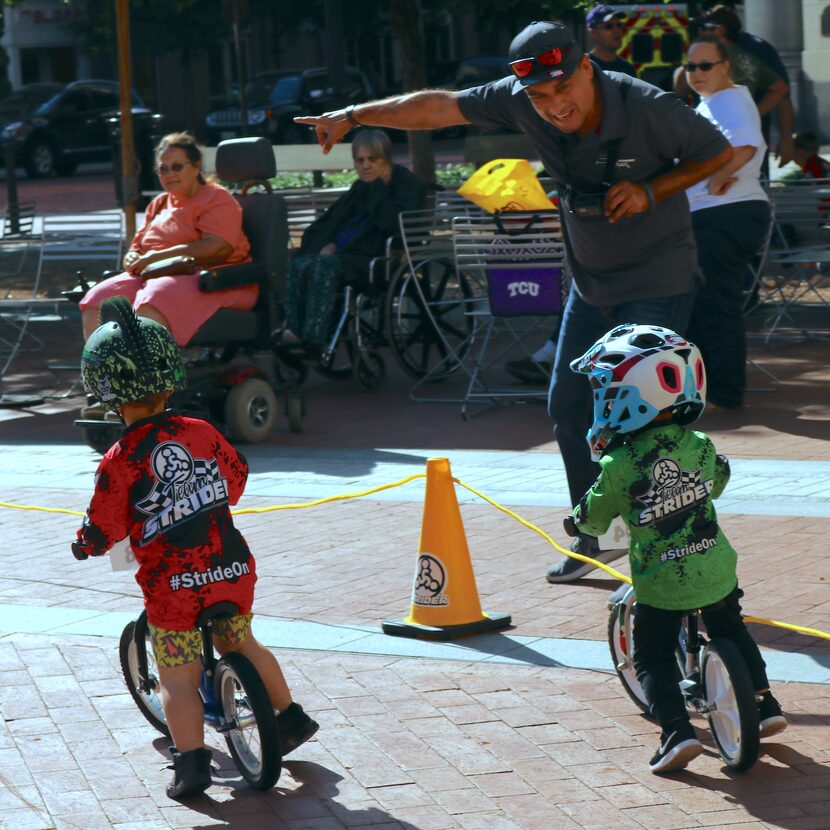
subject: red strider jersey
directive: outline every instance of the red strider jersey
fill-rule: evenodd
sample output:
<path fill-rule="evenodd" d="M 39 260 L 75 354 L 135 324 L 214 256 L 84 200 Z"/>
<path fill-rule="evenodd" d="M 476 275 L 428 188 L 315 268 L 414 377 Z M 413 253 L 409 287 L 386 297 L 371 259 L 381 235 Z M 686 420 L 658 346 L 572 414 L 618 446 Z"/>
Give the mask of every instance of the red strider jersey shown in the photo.
<path fill-rule="evenodd" d="M 142 589 L 149 620 L 155 626 L 172 630 L 193 629 L 198 616 L 205 607 L 221 601 L 235 602 L 243 615 L 251 610 L 256 577 L 254 560 L 245 540 L 233 524 L 230 508 L 242 496 L 248 473 L 248 462 L 208 423 L 169 411 L 135 422 L 106 454 L 97 469 L 95 491 L 79 534 L 77 544 L 88 556 L 104 555 L 115 543 L 128 536 L 139 566 L 136 579 Z"/>

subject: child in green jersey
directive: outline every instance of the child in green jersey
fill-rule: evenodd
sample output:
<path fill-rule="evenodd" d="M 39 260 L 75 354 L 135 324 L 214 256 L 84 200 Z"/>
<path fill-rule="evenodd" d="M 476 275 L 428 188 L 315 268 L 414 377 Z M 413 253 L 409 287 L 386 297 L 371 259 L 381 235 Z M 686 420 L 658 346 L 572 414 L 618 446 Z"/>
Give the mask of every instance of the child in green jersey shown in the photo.
<path fill-rule="evenodd" d="M 634 612 L 634 667 L 652 711 L 663 731 L 660 746 L 648 765 L 654 773 L 680 769 L 702 752 L 676 679 L 675 647 L 683 611 L 700 608 L 709 636 L 730 638 L 742 653 L 758 695 L 761 737 L 781 732 L 788 724 L 769 688 L 764 661 L 741 616 L 735 553 L 719 526 L 713 504 L 729 480 L 729 465 L 705 434 L 686 428 L 703 413 L 706 395 L 705 369 L 698 348 L 671 330 L 656 326 L 627 324 L 613 329 L 570 365 L 573 371 L 588 375 L 594 399 L 594 420 L 587 436 L 593 459 L 600 463 L 601 475 L 575 508 L 573 518 L 579 531 L 596 537 L 606 532 L 613 518 L 620 514 L 630 530 L 629 560 L 637 602 Z"/>

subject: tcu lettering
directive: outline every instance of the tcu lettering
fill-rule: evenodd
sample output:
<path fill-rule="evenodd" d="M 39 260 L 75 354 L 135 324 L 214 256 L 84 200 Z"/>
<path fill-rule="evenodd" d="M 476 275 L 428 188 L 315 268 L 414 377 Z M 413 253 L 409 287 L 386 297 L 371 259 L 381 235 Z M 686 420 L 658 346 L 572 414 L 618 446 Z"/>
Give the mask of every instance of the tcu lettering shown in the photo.
<path fill-rule="evenodd" d="M 507 286 L 511 297 L 515 297 L 517 295 L 529 295 L 535 297 L 539 295 L 539 284 L 535 282 L 524 281 L 510 282 Z"/>

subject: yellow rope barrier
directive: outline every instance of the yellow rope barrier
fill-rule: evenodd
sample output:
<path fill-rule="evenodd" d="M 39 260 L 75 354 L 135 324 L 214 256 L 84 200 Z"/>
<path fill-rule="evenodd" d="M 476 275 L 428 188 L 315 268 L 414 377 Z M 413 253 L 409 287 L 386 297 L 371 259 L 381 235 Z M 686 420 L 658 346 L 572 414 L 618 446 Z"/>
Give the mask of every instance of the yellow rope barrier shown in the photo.
<path fill-rule="evenodd" d="M 583 555 L 563 548 L 547 533 L 515 512 L 498 503 L 467 483 L 453 477 L 453 481 L 499 511 L 504 513 L 539 535 L 560 553 L 592 565 L 624 583 L 631 584 L 630 577 L 605 564 Z M 418 479 L 425 479 L 425 473 L 417 473 L 391 483 L 360 491 L 332 496 L 302 503 L 293 503 L 257 508 L 245 508 L 232 511 L 233 515 L 259 514 L 284 510 L 309 508 L 329 503 L 365 497 L 380 492 L 402 486 Z M 778 628 L 823 639 L 830 640 L 830 633 L 816 629 L 764 618 L 745 615 L 745 621 Z M 50 508 L 32 505 L 23 505 L 0 501 L 0 508 L 4 508 L 60 514 L 83 517 L 85 513 L 64 508 Z"/>

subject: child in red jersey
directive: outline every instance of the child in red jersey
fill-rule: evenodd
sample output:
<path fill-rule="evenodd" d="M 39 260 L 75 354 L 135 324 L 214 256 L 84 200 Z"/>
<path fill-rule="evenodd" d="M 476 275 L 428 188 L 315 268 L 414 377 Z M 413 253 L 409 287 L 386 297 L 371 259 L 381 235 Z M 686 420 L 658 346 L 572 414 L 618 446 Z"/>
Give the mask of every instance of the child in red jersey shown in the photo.
<path fill-rule="evenodd" d="M 202 793 L 210 784 L 211 751 L 204 746 L 203 708 L 198 690 L 201 673 L 201 633 L 194 623 L 206 607 L 226 600 L 238 606 L 240 615 L 216 621 L 214 642 L 219 652 L 238 651 L 250 660 L 262 678 L 277 712 L 284 756 L 312 736 L 319 727 L 293 700 L 276 658 L 251 635 L 252 607 L 256 577 L 255 563 L 244 538 L 235 527 L 229 508 L 241 498 L 248 474 L 248 463 L 209 423 L 164 409 L 171 393 L 184 387 L 185 373 L 178 348 L 167 330 L 151 319 L 136 317 L 127 299 L 117 297 L 102 304 L 101 325 L 86 342 L 81 360 L 84 386 L 108 408 L 119 412 L 127 427 L 122 437 L 104 456 L 97 471 L 95 491 L 72 551 L 78 559 L 105 554 L 118 540 L 128 536 L 139 566 L 136 578 L 143 592 L 152 646 L 159 671 L 163 707 L 175 746 L 171 747 L 175 773 L 166 793 L 175 798 Z"/>

